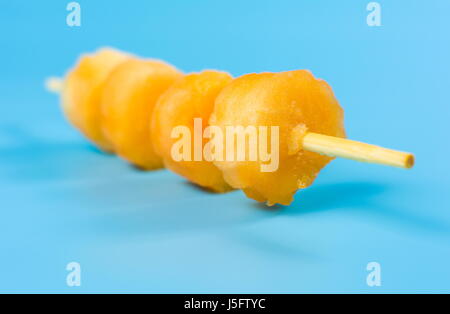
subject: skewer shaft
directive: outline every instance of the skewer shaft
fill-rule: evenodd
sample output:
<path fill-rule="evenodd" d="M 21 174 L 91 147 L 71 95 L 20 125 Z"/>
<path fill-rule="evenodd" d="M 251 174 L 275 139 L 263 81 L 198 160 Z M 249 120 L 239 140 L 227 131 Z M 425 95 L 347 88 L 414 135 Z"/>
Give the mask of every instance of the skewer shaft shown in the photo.
<path fill-rule="evenodd" d="M 59 93 L 62 91 L 63 85 L 63 81 L 61 78 L 57 77 L 50 77 L 45 80 L 45 87 L 46 87 L 48 91 L 55 93 Z"/>
<path fill-rule="evenodd" d="M 409 169 L 413 167 L 414 163 L 414 155 L 410 153 L 402 152 L 356 141 L 309 132 L 303 138 L 303 148 L 306 150 L 333 157 L 339 157 L 363 162 L 374 163 Z"/>

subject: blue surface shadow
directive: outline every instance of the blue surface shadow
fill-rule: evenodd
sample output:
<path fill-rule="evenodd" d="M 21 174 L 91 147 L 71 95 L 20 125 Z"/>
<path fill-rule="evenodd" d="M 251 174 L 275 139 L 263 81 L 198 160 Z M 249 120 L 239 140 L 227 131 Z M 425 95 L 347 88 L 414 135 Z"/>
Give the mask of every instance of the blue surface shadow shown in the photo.
<path fill-rule="evenodd" d="M 389 202 L 391 192 L 398 192 L 399 188 L 388 184 L 383 184 L 376 182 L 346 182 L 348 183 L 326 184 L 317 186 L 313 186 L 298 193 L 295 201 L 289 206 L 283 208 L 282 214 L 290 216 L 307 215 L 323 212 L 334 211 L 349 212 L 357 214 L 368 214 L 371 219 L 377 219 L 414 231 L 420 230 L 430 233 L 436 233 L 441 235 L 450 236 L 450 225 L 443 220 L 438 220 L 425 214 L 417 214 L 417 211 L 411 211 L 406 208 L 397 207 Z"/>

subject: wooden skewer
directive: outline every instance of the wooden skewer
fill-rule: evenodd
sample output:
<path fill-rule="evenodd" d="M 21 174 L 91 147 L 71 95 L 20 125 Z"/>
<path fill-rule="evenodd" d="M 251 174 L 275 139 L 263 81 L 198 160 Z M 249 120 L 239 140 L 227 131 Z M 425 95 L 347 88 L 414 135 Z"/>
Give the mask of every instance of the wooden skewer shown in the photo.
<path fill-rule="evenodd" d="M 360 142 L 311 132 L 307 132 L 303 137 L 303 149 L 313 152 L 332 157 L 339 157 L 364 162 L 380 164 L 408 169 L 413 167 L 414 163 L 414 155 L 410 153 L 398 151 Z M 45 81 L 45 85 L 48 90 L 54 93 L 61 93 L 63 86 L 63 79 L 56 77 L 50 77 Z"/>
<path fill-rule="evenodd" d="M 303 149 L 332 157 L 339 157 L 363 162 L 374 163 L 397 167 L 409 169 L 413 167 L 414 163 L 414 155 L 410 153 L 393 150 L 378 146 L 341 138 L 309 132 L 303 137 Z"/>
<path fill-rule="evenodd" d="M 48 91 L 55 93 L 59 93 L 62 91 L 63 85 L 63 81 L 61 78 L 57 77 L 50 77 L 45 80 L 45 86 Z"/>

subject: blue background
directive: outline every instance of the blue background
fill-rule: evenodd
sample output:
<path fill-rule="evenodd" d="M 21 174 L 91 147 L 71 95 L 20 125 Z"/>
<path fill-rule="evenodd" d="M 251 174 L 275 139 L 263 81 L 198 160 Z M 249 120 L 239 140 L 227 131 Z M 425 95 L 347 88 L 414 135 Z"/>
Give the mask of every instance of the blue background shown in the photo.
<path fill-rule="evenodd" d="M 367 1 L 242 1 L 238 0 L 216 1 L 131 1 L 81 0 L 81 27 L 67 27 L 67 1 L 1 1 L 0 22 L 0 292 L 224 292 L 247 293 L 354 292 L 450 292 L 450 167 L 448 162 L 450 63 L 450 2 L 444 0 L 382 1 L 382 27 L 367 27 Z M 105 45 L 112 46 L 144 56 L 165 59 L 185 71 L 197 71 L 207 68 L 226 69 L 234 74 L 307 68 L 330 83 L 346 112 L 346 127 L 350 138 L 416 153 L 416 167 L 410 171 L 337 159 L 322 172 L 313 186 L 298 193 L 292 206 L 269 210 L 247 198 L 239 191 L 224 195 L 204 193 L 168 171 L 139 172 L 117 158 L 100 153 L 86 142 L 62 117 L 56 96 L 46 92 L 42 83 L 47 76 L 63 74 L 75 61 L 78 55 Z M 74 260 L 82 266 L 82 287 L 66 286 L 66 265 Z M 368 287 L 366 265 L 374 260 L 382 266 L 382 287 Z"/>

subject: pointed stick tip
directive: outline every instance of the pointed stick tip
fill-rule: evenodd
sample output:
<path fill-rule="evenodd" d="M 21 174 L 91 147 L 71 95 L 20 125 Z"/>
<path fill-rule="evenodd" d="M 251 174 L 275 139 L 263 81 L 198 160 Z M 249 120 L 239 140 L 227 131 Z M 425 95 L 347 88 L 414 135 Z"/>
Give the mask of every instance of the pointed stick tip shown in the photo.
<path fill-rule="evenodd" d="M 59 93 L 62 91 L 63 85 L 63 81 L 61 78 L 57 77 L 50 77 L 45 80 L 45 86 L 48 91 L 55 93 Z"/>

